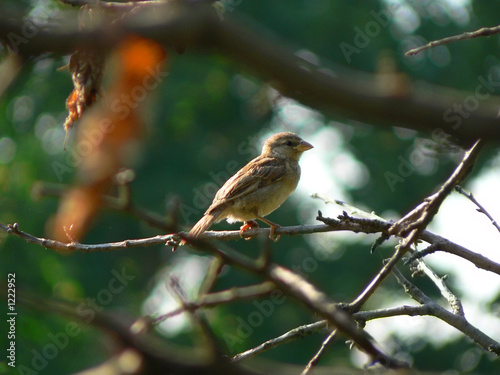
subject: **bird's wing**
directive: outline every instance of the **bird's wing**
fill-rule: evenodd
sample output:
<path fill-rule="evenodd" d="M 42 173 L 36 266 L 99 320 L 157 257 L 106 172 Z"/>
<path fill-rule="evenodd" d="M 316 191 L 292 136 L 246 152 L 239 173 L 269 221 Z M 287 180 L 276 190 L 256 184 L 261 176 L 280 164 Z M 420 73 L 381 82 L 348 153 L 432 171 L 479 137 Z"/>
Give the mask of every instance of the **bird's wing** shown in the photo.
<path fill-rule="evenodd" d="M 283 178 L 287 170 L 284 164 L 284 160 L 271 157 L 263 157 L 259 156 L 251 161 L 226 182 L 218 191 L 211 206 L 212 209 L 221 204 L 251 193 L 260 188 L 275 183 Z"/>

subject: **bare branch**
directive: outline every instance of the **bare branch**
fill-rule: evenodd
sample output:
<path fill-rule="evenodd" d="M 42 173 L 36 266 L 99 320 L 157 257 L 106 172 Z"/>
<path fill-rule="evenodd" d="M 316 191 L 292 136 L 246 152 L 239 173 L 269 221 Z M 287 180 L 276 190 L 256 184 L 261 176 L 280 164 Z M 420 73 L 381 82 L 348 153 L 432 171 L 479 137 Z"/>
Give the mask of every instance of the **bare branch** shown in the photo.
<path fill-rule="evenodd" d="M 84 252 L 111 251 L 134 247 L 145 247 L 159 245 L 176 238 L 176 234 L 163 235 L 133 240 L 132 239 L 118 242 L 97 244 L 64 243 L 57 241 L 34 236 L 20 230 L 16 223 L 7 225 L 0 223 L 0 229 L 7 233 L 21 238 L 30 243 L 42 246 L 48 249 L 63 251 L 80 251 Z M 314 225 L 306 225 L 277 228 L 275 234 L 286 235 L 293 235 L 343 231 L 351 231 L 355 233 L 386 233 L 392 223 L 387 221 L 364 219 L 358 219 L 347 216 L 343 216 L 339 219 L 326 218 L 319 214 L 318 219 L 326 224 Z M 415 253 L 410 259 L 416 259 L 437 251 L 443 251 L 466 259 L 477 267 L 500 275 L 500 265 L 484 256 L 446 239 L 425 229 L 420 238 L 431 244 L 429 248 Z M 212 239 L 225 240 L 234 240 L 241 239 L 238 231 L 207 231 L 201 236 L 200 240 Z M 256 228 L 244 233 L 244 237 L 249 236 L 256 237 L 269 235 L 269 228 Z"/>
<path fill-rule="evenodd" d="M 327 347 L 331 341 L 335 338 L 336 334 L 336 330 L 333 330 L 322 343 L 321 347 L 320 348 L 313 358 L 309 361 L 305 368 L 302 372 L 301 375 L 305 375 L 309 374 L 312 369 L 316 366 Z"/>
<path fill-rule="evenodd" d="M 302 277 L 283 267 L 278 265 L 273 264 L 268 267 L 268 272 L 267 277 L 278 286 L 282 290 L 304 304 L 312 311 L 314 311 L 328 320 L 335 327 L 338 332 L 343 334 L 351 339 L 361 349 L 372 357 L 375 362 L 379 362 L 384 366 L 390 368 L 396 368 L 407 367 L 407 364 L 387 356 L 374 346 L 367 334 L 357 326 L 350 314 L 346 313 L 339 305 L 334 303 L 322 292 L 316 288 Z"/>
<path fill-rule="evenodd" d="M 210 307 L 243 299 L 253 298 L 269 294 L 276 289 L 275 285 L 270 282 L 263 282 L 265 283 L 244 287 L 236 287 L 223 291 L 207 294 L 203 294 L 194 302 L 190 302 L 184 301 L 182 306 L 169 313 L 161 315 L 152 321 L 153 325 L 159 324 L 167 319 L 186 311 L 194 311 L 203 307 Z"/>
<path fill-rule="evenodd" d="M 457 185 L 456 187 L 455 185 L 455 190 L 466 197 L 471 201 L 478 207 L 477 211 L 483 214 L 489 218 L 491 222 L 494 227 L 500 232 L 500 226 L 496 221 L 480 203 L 479 203 L 471 192 L 467 193 L 461 186 Z"/>
<path fill-rule="evenodd" d="M 117 176 L 118 188 L 118 197 L 107 195 L 102 196 L 102 203 L 108 208 L 116 211 L 125 212 L 134 216 L 151 226 L 170 232 L 176 231 L 176 223 L 168 216 L 173 216 L 168 214 L 164 217 L 154 212 L 135 205 L 131 200 L 130 185 L 131 179 L 127 180 L 122 177 Z M 47 197 L 61 197 L 71 189 L 66 185 L 36 181 L 31 190 L 32 195 L 36 198 Z M 127 174 L 122 172 L 118 174 L 123 176 Z"/>
<path fill-rule="evenodd" d="M 378 273 L 374 276 L 370 282 L 356 298 L 352 302 L 348 303 L 345 307 L 352 313 L 358 312 L 366 301 L 369 299 L 380 285 L 391 272 L 396 265 L 402 257 L 406 251 L 401 246 L 397 246 L 395 253 L 392 256 L 383 266 Z"/>
<path fill-rule="evenodd" d="M 456 185 L 463 181 L 470 172 L 484 143 L 480 139 L 467 151 L 466 151 L 461 162 L 436 193 L 426 198 L 415 208 L 395 223 L 389 230 L 389 234 L 396 234 L 401 237 L 406 237 L 402 245 L 403 246 L 411 245 L 415 241 L 437 213 L 442 203 Z"/>
<path fill-rule="evenodd" d="M 414 306 L 403 305 L 397 307 L 381 309 L 374 310 L 360 311 L 353 314 L 353 317 L 358 321 L 363 323 L 367 321 L 372 320 L 392 317 L 397 316 L 421 316 L 430 314 L 429 310 L 426 305 Z"/>
<path fill-rule="evenodd" d="M 478 253 L 472 251 L 462 246 L 452 242 L 440 236 L 434 234 L 426 230 L 422 235 L 421 239 L 433 245 L 425 249 L 414 253 L 410 259 L 416 259 L 432 253 L 436 251 L 441 251 L 453 254 L 467 260 L 472 263 L 477 267 L 500 275 L 500 264 L 497 263 Z"/>
<path fill-rule="evenodd" d="M 398 245 L 394 254 L 357 298 L 347 306 L 350 312 L 357 312 L 365 302 L 375 291 L 399 261 L 407 252 L 411 250 L 411 246 L 420 238 L 421 234 L 437 213 L 442 203 L 455 186 L 462 181 L 469 173 L 484 143 L 478 140 L 474 144 L 465 154 L 461 162 L 456 168 L 449 178 L 443 183 L 438 192 L 426 198 L 415 208 L 391 226 L 387 231 L 389 235 L 395 235 L 402 238 L 400 245 Z"/>
<path fill-rule="evenodd" d="M 362 330 L 358 328 L 350 316 L 344 311 L 339 308 L 323 293 L 317 289 L 303 278 L 281 266 L 274 264 L 267 264 L 263 267 L 254 261 L 240 254 L 229 254 L 200 239 L 191 242 L 200 249 L 208 252 L 221 258 L 224 263 L 236 266 L 252 273 L 262 276 L 273 283 L 284 292 L 306 305 L 310 310 L 317 313 L 325 318 L 341 332 L 351 339 L 363 350 L 375 360 L 386 366 L 392 368 L 402 367 L 407 365 L 385 355 L 378 349 L 374 345 Z M 135 240 L 129 240 L 117 243 L 92 245 L 84 245 L 76 243 L 66 244 L 60 242 L 44 239 L 40 239 L 18 230 L 17 224 L 6 226 L 0 223 L 0 227 L 8 233 L 14 234 L 29 242 L 59 250 L 101 251 L 112 250 L 119 248 L 137 246 L 145 246 L 162 243 L 173 236 L 157 236 L 149 239 Z"/>
<path fill-rule="evenodd" d="M 462 304 L 456 295 L 452 293 L 444 281 L 446 279 L 443 277 L 439 277 L 422 259 L 417 259 L 419 272 L 421 271 L 437 286 L 440 291 L 442 296 L 447 300 L 450 305 L 452 309 L 453 313 L 463 316 L 465 316 Z"/>
<path fill-rule="evenodd" d="M 427 307 L 429 315 L 437 317 L 460 331 L 464 334 L 472 339 L 486 350 L 495 353 L 496 355 L 500 355 L 500 344 L 469 323 L 463 315 L 453 313 L 445 309 L 436 303 L 413 284 L 406 279 L 397 268 L 393 268 L 393 273 L 397 280 L 404 288 L 406 293 L 410 295 L 414 300 Z"/>
<path fill-rule="evenodd" d="M 500 33 L 500 26 L 493 27 L 484 27 L 475 31 L 471 32 L 467 32 L 460 34 L 432 41 L 422 46 L 412 49 L 405 53 L 405 55 L 410 56 L 415 55 L 423 51 L 434 47 L 459 41 L 474 38 L 494 35 Z"/>
<path fill-rule="evenodd" d="M 322 320 L 314 323 L 298 327 L 276 338 L 269 340 L 254 348 L 238 354 L 234 356 L 231 360 L 233 362 L 237 362 L 249 359 L 265 351 L 273 348 L 279 345 L 284 344 L 297 339 L 302 338 L 318 331 L 323 330 L 327 328 L 328 324 L 326 320 Z"/>
<path fill-rule="evenodd" d="M 472 140 L 481 137 L 488 139 L 500 139 L 500 130 L 497 117 L 497 99 L 493 97 L 481 101 L 479 107 L 467 116 L 461 117 L 459 125 L 445 120 L 442 115 L 471 94 L 464 92 L 451 92 L 447 89 L 420 83 L 406 84 L 404 90 L 395 92 L 386 87 L 382 87 L 378 76 L 350 70 L 340 66 L 303 68 L 304 63 L 279 40 L 260 29 L 258 33 L 253 31 L 253 26 L 233 15 L 225 17 L 222 22 L 212 6 L 184 2 L 170 2 L 144 6 L 126 22 L 122 22 L 111 30 L 107 22 L 91 30 L 79 31 L 71 14 L 59 18 L 68 20 L 67 25 L 51 25 L 40 29 L 27 43 L 18 45 L 19 53 L 25 56 L 39 55 L 48 52 L 67 54 L 73 52 L 74 47 L 91 43 L 93 47 L 108 50 L 125 35 L 131 33 L 141 35 L 174 48 L 181 46 L 201 49 L 214 48 L 232 58 L 245 64 L 266 80 L 273 82 L 276 88 L 284 95 L 294 98 L 307 105 L 380 126 L 391 126 L 395 124 L 417 130 L 442 130 L 464 140 Z M 11 33 L 22 36 L 23 24 L 21 20 L 0 9 L 0 38 L 8 38 Z"/>
<path fill-rule="evenodd" d="M 220 258 L 214 257 L 210 265 L 206 275 L 199 290 L 199 295 L 205 295 L 209 293 L 213 288 L 222 269 L 224 265 Z"/>
<path fill-rule="evenodd" d="M 62 3 L 70 5 L 77 7 L 99 3 L 99 6 L 116 9 L 128 9 L 140 6 L 149 5 L 158 5 L 158 0 L 143 0 L 139 1 L 119 2 L 110 1 L 88 0 L 56 0 Z"/>
<path fill-rule="evenodd" d="M 48 249 L 63 251 L 80 251 L 84 252 L 109 251 L 133 247 L 143 247 L 164 244 L 165 242 L 170 236 L 157 236 L 148 238 L 133 240 L 127 240 L 118 242 L 97 244 L 91 245 L 74 242 L 72 243 L 65 243 L 58 241 L 34 236 L 18 229 L 17 223 L 5 225 L 0 223 L 0 228 L 9 234 L 14 235 L 23 239 L 28 243 L 36 244 Z"/>

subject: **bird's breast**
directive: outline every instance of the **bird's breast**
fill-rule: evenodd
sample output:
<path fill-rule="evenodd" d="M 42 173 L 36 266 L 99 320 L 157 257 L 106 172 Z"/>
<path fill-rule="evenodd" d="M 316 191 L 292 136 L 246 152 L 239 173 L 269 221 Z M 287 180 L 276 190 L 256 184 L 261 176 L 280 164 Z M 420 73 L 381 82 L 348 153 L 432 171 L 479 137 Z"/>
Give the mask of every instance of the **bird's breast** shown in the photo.
<path fill-rule="evenodd" d="M 231 209 L 232 213 L 228 218 L 232 221 L 241 221 L 254 219 L 258 216 L 266 216 L 282 205 L 289 196 L 296 188 L 300 178 L 300 168 L 297 163 L 287 163 L 287 171 L 282 178 L 275 182 L 266 186 L 261 187 L 252 193 L 238 199 L 234 203 Z"/>

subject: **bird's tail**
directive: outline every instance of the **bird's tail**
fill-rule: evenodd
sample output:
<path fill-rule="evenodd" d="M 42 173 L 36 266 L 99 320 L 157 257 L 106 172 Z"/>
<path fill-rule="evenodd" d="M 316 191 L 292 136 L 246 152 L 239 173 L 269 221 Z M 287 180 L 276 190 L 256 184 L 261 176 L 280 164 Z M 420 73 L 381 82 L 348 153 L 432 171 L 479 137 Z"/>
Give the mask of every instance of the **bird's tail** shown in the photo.
<path fill-rule="evenodd" d="M 216 221 L 217 217 L 211 214 L 206 214 L 195 224 L 188 234 L 188 236 L 192 238 L 196 238 L 198 237 L 204 232 Z M 181 245 L 185 244 L 186 242 L 185 240 L 181 240 Z"/>
<path fill-rule="evenodd" d="M 196 238 L 204 232 L 215 222 L 216 218 L 214 215 L 210 214 L 206 214 L 195 224 L 188 234 L 190 236 Z"/>

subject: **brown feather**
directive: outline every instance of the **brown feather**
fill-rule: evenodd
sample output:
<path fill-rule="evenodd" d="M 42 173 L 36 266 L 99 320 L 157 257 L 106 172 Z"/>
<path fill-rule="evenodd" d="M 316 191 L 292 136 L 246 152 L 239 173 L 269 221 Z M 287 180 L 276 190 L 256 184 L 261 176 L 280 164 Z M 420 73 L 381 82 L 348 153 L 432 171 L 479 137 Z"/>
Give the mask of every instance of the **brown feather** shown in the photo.
<path fill-rule="evenodd" d="M 221 187 L 217 193 L 211 205 L 207 210 L 208 213 L 218 209 L 220 205 L 238 199 L 243 195 L 247 195 L 255 191 L 259 188 L 272 184 L 282 179 L 286 171 L 283 167 L 284 161 L 275 158 L 259 156 L 250 162 L 240 170 Z"/>
<path fill-rule="evenodd" d="M 190 236 L 196 238 L 201 234 L 204 232 L 216 221 L 217 217 L 212 214 L 206 214 L 195 224 L 188 234 Z"/>
<path fill-rule="evenodd" d="M 214 215 L 212 214 L 206 213 L 193 227 L 188 234 L 189 237 L 196 238 L 198 237 L 210 227 L 216 220 L 218 215 Z M 180 243 L 181 246 L 185 244 L 187 242 L 183 239 Z"/>
<path fill-rule="evenodd" d="M 261 155 L 252 160 L 227 181 L 218 191 L 212 203 L 203 216 L 195 225 L 188 234 L 192 238 L 197 238 L 214 223 L 226 218 L 230 222 L 240 221 L 247 222 L 257 218 L 271 225 L 277 226 L 262 217 L 276 210 L 295 189 L 300 178 L 300 168 L 298 162 L 303 152 L 314 147 L 295 134 L 287 132 L 282 132 L 274 135 L 267 139 L 263 147 Z M 182 240 L 181 245 L 187 241 Z"/>

